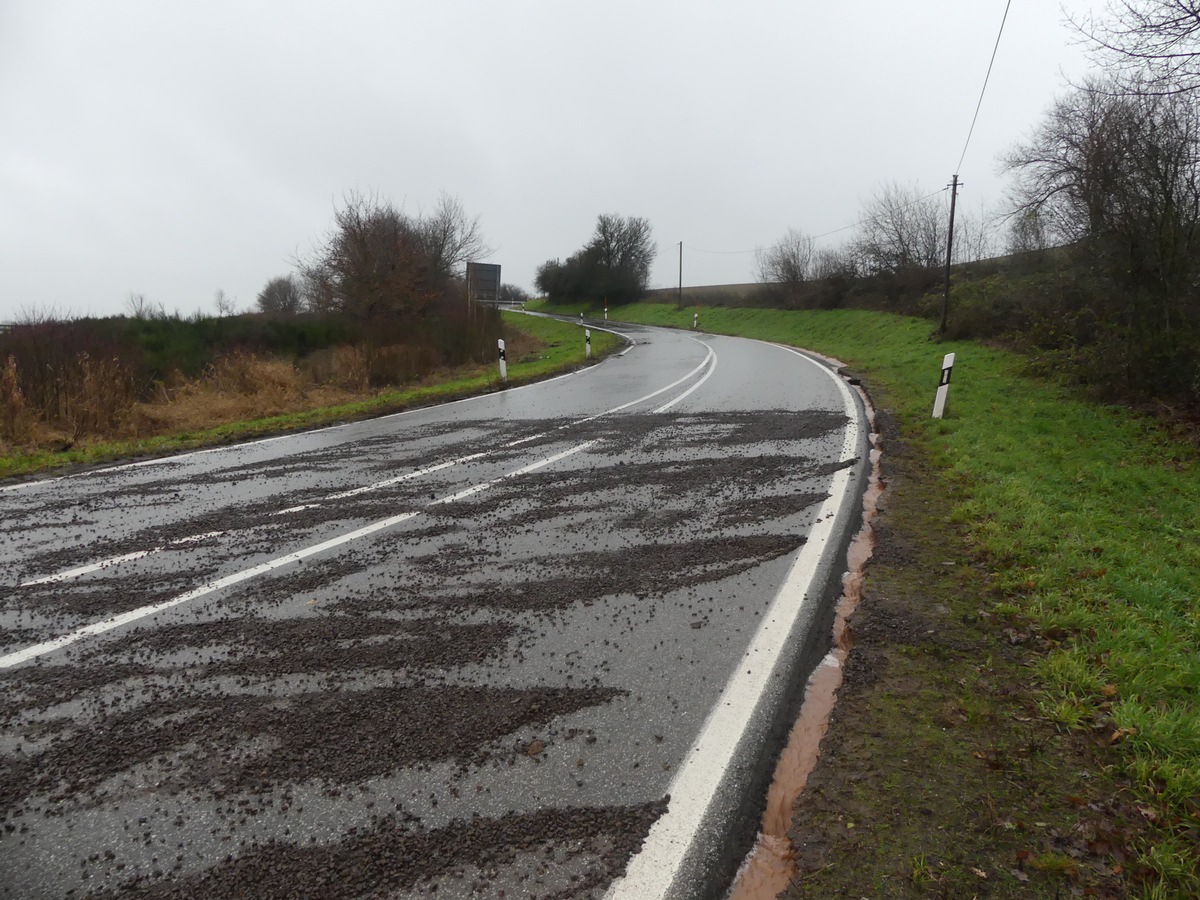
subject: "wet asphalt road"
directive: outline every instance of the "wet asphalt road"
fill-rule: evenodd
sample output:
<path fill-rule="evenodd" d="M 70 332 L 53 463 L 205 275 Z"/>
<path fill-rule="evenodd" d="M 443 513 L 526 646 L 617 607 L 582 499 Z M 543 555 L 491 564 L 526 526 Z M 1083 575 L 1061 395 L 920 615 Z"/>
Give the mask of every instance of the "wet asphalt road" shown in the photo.
<path fill-rule="evenodd" d="M 625 327 L 637 343 L 627 354 L 565 378 L 450 405 L 232 447 L 0 489 L 0 897 L 141 895 L 171 897 L 601 897 L 664 810 L 671 783 L 785 578 L 837 473 L 862 462 L 845 460 L 846 396 L 816 364 L 781 348 L 734 339 Z"/>

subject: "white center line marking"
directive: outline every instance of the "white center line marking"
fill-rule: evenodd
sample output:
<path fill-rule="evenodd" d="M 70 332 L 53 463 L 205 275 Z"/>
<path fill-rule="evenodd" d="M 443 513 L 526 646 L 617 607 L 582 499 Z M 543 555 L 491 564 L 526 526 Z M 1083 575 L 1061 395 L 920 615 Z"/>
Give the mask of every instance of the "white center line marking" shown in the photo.
<path fill-rule="evenodd" d="M 656 414 L 665 412 L 701 387 L 712 375 L 715 371 L 717 364 L 717 356 L 714 350 L 708 345 L 701 341 L 701 343 L 708 348 L 712 359 L 712 364 L 706 373 L 693 385 L 687 390 L 653 411 Z"/>
<path fill-rule="evenodd" d="M 328 495 L 317 501 L 274 511 L 269 517 L 288 515 L 316 508 L 325 502 L 345 499 L 381 489 L 484 457 L 496 451 L 485 451 L 450 460 L 385 480 Z M 695 384 L 678 396 L 653 412 L 658 413 L 664 412 L 699 388 L 715 371 L 716 355 L 712 347 L 700 340 L 692 338 L 707 350 L 705 357 L 699 365 L 677 380 L 648 394 L 595 415 L 559 426 L 557 430 L 563 430 L 593 421 L 647 401 L 678 386 L 699 373 L 712 362 L 708 372 Z M 161 551 L 165 547 L 156 547 L 98 561 L 63 572 L 24 582 L 19 586 L 26 587 L 69 580 L 104 569 L 123 562 L 133 561 Z M 174 461 L 181 456 L 135 462 L 116 468 L 133 468 Z M 548 433 L 540 433 L 504 444 L 505 449 L 544 438 Z M 185 455 L 196 455 L 220 451 L 227 448 L 212 448 Z M 265 443 L 281 439 L 287 436 L 278 436 L 251 443 Z M 184 540 L 178 543 L 214 536 L 220 532 Z"/>
<path fill-rule="evenodd" d="M 163 551 L 172 547 L 183 546 L 224 534 L 224 532 L 216 531 L 191 536 L 175 540 L 168 544 L 105 559 L 70 570 L 21 583 L 19 587 L 27 587 L 59 582 L 69 580 L 128 561 L 139 559 Z"/>
<path fill-rule="evenodd" d="M 326 496 L 323 500 L 337 500 L 356 496 L 449 468 L 456 465 L 478 459 L 486 456 L 487 452 L 479 452 L 431 466 L 378 482 Z"/>
<path fill-rule="evenodd" d="M 278 516 L 287 515 L 319 507 L 321 503 L 309 503 L 274 511 L 269 514 L 271 517 Z"/>
<path fill-rule="evenodd" d="M 88 637 L 98 635 L 130 623 L 249 580 L 320 553 L 333 549 L 421 515 L 423 511 L 409 511 L 377 521 L 356 530 L 204 584 L 166 601 L 138 608 L 80 628 L 54 639 L 0 657 L 0 669 L 9 668 L 60 649 Z M 602 441 L 593 439 L 448 497 L 433 501 L 430 506 L 453 502 L 486 490 L 506 480 L 532 472 L 586 450 Z"/>
<path fill-rule="evenodd" d="M 692 370 L 674 382 L 639 398 L 609 409 L 595 415 L 575 421 L 573 425 L 583 424 L 623 410 L 653 398 L 674 388 L 692 378 L 704 369 L 715 356 L 714 352 L 711 347 L 700 341 L 696 341 L 706 348 L 707 353 L 703 361 Z"/>

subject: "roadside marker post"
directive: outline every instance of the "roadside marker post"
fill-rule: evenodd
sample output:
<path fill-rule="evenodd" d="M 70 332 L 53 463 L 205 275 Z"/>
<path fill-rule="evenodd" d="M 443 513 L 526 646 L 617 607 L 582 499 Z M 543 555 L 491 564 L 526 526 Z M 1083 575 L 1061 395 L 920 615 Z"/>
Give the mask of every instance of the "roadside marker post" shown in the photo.
<path fill-rule="evenodd" d="M 608 309 L 607 298 L 605 298 L 604 305 L 604 321 L 608 322 Z"/>
<path fill-rule="evenodd" d="M 694 330 L 698 329 L 698 311 L 693 316 L 693 323 L 692 328 Z"/>
<path fill-rule="evenodd" d="M 592 356 L 592 350 L 590 329 L 585 329 L 585 335 L 586 357 L 589 360 Z"/>
<path fill-rule="evenodd" d="M 944 356 L 940 381 L 937 391 L 933 411 L 933 418 L 941 419 L 944 415 L 955 357 L 955 353 L 951 352 Z"/>
<path fill-rule="evenodd" d="M 505 347 L 505 341 L 499 338 L 498 343 L 499 364 L 501 379 L 507 385 L 507 371 Z"/>

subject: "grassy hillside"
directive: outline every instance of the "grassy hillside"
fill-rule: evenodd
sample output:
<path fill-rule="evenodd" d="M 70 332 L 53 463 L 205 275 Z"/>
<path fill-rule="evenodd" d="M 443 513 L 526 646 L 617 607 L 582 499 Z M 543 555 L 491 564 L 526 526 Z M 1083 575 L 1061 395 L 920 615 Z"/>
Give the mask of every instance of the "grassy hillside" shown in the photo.
<path fill-rule="evenodd" d="M 1132 879 L 1130 889 L 1156 896 L 1200 896 L 1200 491 L 1196 447 L 1171 440 L 1152 420 L 1121 409 L 1086 402 L 1061 383 L 1029 374 L 1030 364 L 1021 356 L 966 341 L 934 343 L 929 321 L 864 311 L 797 311 L 701 308 L 700 329 L 803 346 L 840 359 L 862 375 L 878 407 L 896 419 L 913 480 L 925 480 L 918 505 L 898 517 L 915 529 L 911 542 L 948 555 L 927 564 L 967 563 L 946 601 L 997 654 L 1017 648 L 1033 717 L 1099 754 L 1099 768 L 1083 788 L 1114 801 L 1127 783 L 1135 795 L 1133 849 L 1111 836 L 1102 848 L 1116 849 L 1108 864 Z M 650 324 L 690 327 L 694 310 L 644 303 L 615 310 L 613 317 Z M 988 662 L 987 649 L 938 661 L 956 675 L 949 684 L 977 684 Z M 933 420 L 930 415 L 944 352 L 957 353 L 947 419 Z M 1061 779 L 1067 809 L 1080 797 L 1066 786 L 1079 783 L 1078 769 L 1056 775 L 1052 766 L 1040 769 L 1042 781 Z M 944 689 L 928 699 L 939 707 L 926 727 L 944 730 Z M 1074 765 L 1074 751 L 1064 744 L 1057 758 L 1065 768 Z M 1078 873 L 1081 865 L 1064 851 L 1059 869 Z M 1011 737 L 1030 727 L 1015 720 L 1002 727 Z M 927 760 L 920 777 L 931 778 L 942 760 Z M 1013 896 L 1025 896 L 1029 884 L 1009 879 Z M 921 717 L 908 708 L 904 727 L 920 728 Z M 1033 797 L 1017 795 L 1009 802 L 1033 804 Z M 878 852 L 887 852 L 888 841 L 880 836 Z M 963 765 L 986 764 L 970 756 Z"/>

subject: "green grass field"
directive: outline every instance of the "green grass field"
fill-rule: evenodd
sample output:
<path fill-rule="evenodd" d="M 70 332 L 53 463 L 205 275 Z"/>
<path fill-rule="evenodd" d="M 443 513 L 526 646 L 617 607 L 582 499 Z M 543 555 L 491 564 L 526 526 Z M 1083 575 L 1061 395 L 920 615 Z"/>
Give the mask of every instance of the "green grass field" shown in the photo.
<path fill-rule="evenodd" d="M 1128 411 L 1087 402 L 1065 385 L 1029 374 L 1030 363 L 1020 356 L 969 342 L 933 342 L 930 322 L 867 311 L 800 311 L 700 308 L 700 329 L 802 346 L 839 359 L 864 378 L 877 405 L 892 410 L 902 422 L 906 440 L 927 457 L 945 478 L 945 525 L 962 531 L 976 562 L 987 572 L 987 601 L 998 615 L 1046 638 L 1050 649 L 1035 662 L 1041 711 L 1061 727 L 1111 745 L 1112 762 L 1135 783 L 1146 816 L 1160 826 L 1154 846 L 1145 848 L 1145 860 L 1163 876 L 1168 896 L 1200 896 L 1200 546 L 1200 481 L 1197 477 L 1197 447 L 1171 440 L 1156 423 Z M 609 311 L 614 319 L 690 328 L 694 309 L 665 304 L 642 304 Z M 957 354 L 946 419 L 930 417 L 944 352 Z"/>

